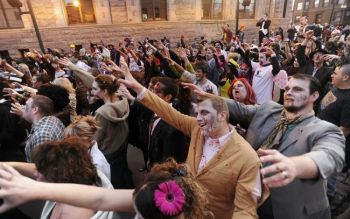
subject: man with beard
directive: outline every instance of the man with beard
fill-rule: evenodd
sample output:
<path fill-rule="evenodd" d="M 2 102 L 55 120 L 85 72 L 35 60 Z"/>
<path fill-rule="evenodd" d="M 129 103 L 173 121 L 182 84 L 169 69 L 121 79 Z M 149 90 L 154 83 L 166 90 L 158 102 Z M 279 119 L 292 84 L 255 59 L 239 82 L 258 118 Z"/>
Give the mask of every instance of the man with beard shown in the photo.
<path fill-rule="evenodd" d="M 229 108 L 231 121 L 250 124 L 247 132 L 246 139 L 257 151 L 264 166 L 261 172 L 264 178 L 263 182 L 271 188 L 271 196 L 259 210 L 259 218 L 278 219 L 309 219 L 330 218 L 330 214 L 325 185 L 327 177 L 334 173 L 342 170 L 344 161 L 344 136 L 338 127 L 330 123 L 321 120 L 314 116 L 313 105 L 319 96 L 320 85 L 317 79 L 309 75 L 297 74 L 291 76 L 285 89 L 284 98 L 284 106 L 271 101 L 265 103 L 261 105 L 247 106 L 232 100 L 226 99 Z"/>
<path fill-rule="evenodd" d="M 266 197 L 268 193 L 266 187 L 262 186 L 259 172 L 261 164 L 257 155 L 251 147 L 236 131 L 228 122 L 228 109 L 226 104 L 223 99 L 216 97 L 207 98 L 198 103 L 197 111 L 198 113 L 197 118 L 184 115 L 177 111 L 159 97 L 146 89 L 133 78 L 129 71 L 125 71 L 125 80 L 120 79 L 119 81 L 135 91 L 138 95 L 137 99 L 144 105 L 153 111 L 163 120 L 191 138 L 188 155 L 186 161 L 191 172 L 193 172 L 200 184 L 206 189 L 210 205 L 205 207 L 214 214 L 206 218 L 213 218 L 228 219 L 257 218 L 257 207 Z"/>
<path fill-rule="evenodd" d="M 349 218 L 350 212 L 349 205 L 350 207 L 350 64 L 347 64 L 340 67 L 337 67 L 332 75 L 332 83 L 334 86 L 322 100 L 320 109 L 319 118 L 323 119 L 336 125 L 342 130 L 346 138 L 345 155 L 345 166 L 342 173 L 336 175 L 329 178 L 328 183 L 328 194 L 331 200 L 331 205 L 332 215 L 340 218 Z M 343 213 L 342 217 L 338 216 Z M 346 213 L 344 211 L 349 208 Z M 345 214 L 349 215 L 345 217 Z"/>

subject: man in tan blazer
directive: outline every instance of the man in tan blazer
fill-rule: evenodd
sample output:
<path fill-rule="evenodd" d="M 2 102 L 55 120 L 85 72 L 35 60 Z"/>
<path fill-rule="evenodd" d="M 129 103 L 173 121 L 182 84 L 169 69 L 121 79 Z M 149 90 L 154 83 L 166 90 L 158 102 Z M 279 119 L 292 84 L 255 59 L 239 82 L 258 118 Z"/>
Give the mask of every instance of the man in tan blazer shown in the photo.
<path fill-rule="evenodd" d="M 186 161 L 190 169 L 196 176 L 201 185 L 207 189 L 208 193 L 209 204 L 206 208 L 214 214 L 214 218 L 223 219 L 236 218 L 234 219 L 257 218 L 257 207 L 265 200 L 268 195 L 268 189 L 262 185 L 259 171 L 261 166 L 261 163 L 256 153 L 252 148 L 236 131 L 228 122 L 229 112 L 226 103 L 221 98 L 209 98 L 199 103 L 197 108 L 198 112 L 197 118 L 191 117 L 180 113 L 160 98 L 145 88 L 134 79 L 129 72 L 125 72 L 126 80 L 119 81 L 132 89 L 137 93 L 139 101 L 144 105 L 156 113 L 162 119 L 191 138 L 188 156 Z"/>

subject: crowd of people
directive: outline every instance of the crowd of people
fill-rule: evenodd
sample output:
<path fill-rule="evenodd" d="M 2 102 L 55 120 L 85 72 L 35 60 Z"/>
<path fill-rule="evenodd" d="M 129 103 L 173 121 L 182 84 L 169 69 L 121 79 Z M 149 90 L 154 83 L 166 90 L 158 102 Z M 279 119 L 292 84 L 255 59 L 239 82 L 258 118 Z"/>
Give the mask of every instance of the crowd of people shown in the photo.
<path fill-rule="evenodd" d="M 271 21 L 266 13 L 257 23 L 259 41 L 247 43 L 243 24 L 235 35 L 227 24 L 222 28 L 224 38 L 210 41 L 204 37 L 191 41 L 182 35 L 177 44 L 164 37 L 160 40 L 148 39 L 136 43 L 131 35 L 116 44 L 90 43 L 89 49 L 72 44 L 69 51 L 49 49 L 45 54 L 32 49 L 15 57 L 1 57 L 0 62 L 0 212 L 9 217 L 21 213 L 17 210 L 7 211 L 29 201 L 46 200 L 40 218 L 85 218 L 106 219 L 119 218 L 118 212 L 134 212 L 137 218 L 153 219 L 178 218 L 221 218 L 304 219 L 350 218 L 350 28 L 309 24 L 306 17 L 300 18 L 300 24 L 292 26 L 285 34 L 282 28 L 270 31 Z M 140 185 L 133 181 L 127 158 L 128 147 L 138 147 L 142 152 L 144 162 L 139 171 L 147 174 Z"/>

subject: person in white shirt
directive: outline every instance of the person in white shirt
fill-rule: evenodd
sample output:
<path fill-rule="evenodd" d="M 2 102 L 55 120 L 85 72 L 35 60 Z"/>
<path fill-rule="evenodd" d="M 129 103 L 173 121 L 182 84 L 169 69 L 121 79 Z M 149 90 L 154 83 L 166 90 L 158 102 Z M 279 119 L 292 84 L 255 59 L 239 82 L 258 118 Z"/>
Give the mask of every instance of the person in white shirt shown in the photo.
<path fill-rule="evenodd" d="M 195 74 L 195 79 L 194 83 L 202 89 L 203 91 L 214 94 L 215 95 L 219 95 L 217 86 L 206 77 L 207 74 L 209 74 L 210 70 L 208 65 L 205 63 L 197 63 L 195 66 L 196 71 Z"/>
<path fill-rule="evenodd" d="M 254 74 L 253 76 L 252 85 L 254 91 L 256 95 L 257 104 L 262 104 L 268 101 L 273 100 L 273 90 L 274 84 L 273 80 L 274 76 L 278 74 L 280 70 L 280 67 L 275 53 L 269 48 L 265 47 L 260 50 L 259 55 L 259 64 L 251 61 Z"/>

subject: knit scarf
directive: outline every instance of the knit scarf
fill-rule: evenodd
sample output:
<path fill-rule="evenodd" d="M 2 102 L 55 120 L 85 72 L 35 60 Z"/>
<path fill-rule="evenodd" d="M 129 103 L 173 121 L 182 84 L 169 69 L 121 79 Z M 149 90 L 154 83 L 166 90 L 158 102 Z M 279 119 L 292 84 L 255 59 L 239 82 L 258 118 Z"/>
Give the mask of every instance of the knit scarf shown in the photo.
<path fill-rule="evenodd" d="M 294 124 L 296 125 L 307 119 L 312 117 L 315 115 L 314 111 L 311 112 L 292 119 L 288 119 L 286 114 L 286 110 L 284 108 L 281 114 L 280 119 L 269 136 L 268 137 L 263 143 L 260 147 L 262 149 L 274 149 L 278 150 L 281 144 L 281 142 L 282 138 L 286 131 L 288 126 Z"/>

